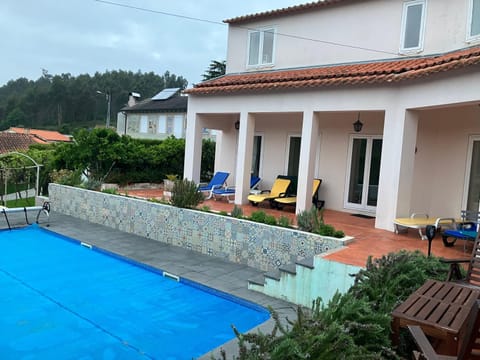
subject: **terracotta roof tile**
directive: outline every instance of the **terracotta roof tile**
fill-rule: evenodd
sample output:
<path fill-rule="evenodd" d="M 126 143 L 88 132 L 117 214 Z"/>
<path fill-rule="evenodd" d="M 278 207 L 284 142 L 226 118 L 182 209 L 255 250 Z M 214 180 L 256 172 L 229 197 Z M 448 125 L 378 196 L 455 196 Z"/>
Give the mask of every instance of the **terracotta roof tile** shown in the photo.
<path fill-rule="evenodd" d="M 29 135 L 25 134 L 21 134 L 4 132 L 0 132 L 0 153 L 6 153 L 16 151 L 28 150 L 29 146 L 34 143 L 33 139 Z"/>
<path fill-rule="evenodd" d="M 248 15 L 241 16 L 225 20 L 224 21 L 225 23 L 236 24 L 245 22 L 255 20 L 263 19 L 282 15 L 298 13 L 335 4 L 347 1 L 345 0 L 322 0 L 288 7 L 279 9 L 262 12 Z M 360 0 L 353 0 L 356 1 L 362 1 Z"/>
<path fill-rule="evenodd" d="M 278 89 L 309 88 L 316 88 L 330 86 L 348 86 L 364 84 L 374 84 L 396 82 L 421 78 L 438 73 L 480 64 L 480 47 L 472 47 L 444 54 L 431 56 L 405 59 L 394 59 L 390 60 L 317 67 L 274 71 L 254 72 L 227 75 L 195 85 L 194 88 L 188 89 L 184 93 L 204 95 L 223 93 L 232 93 L 252 91 L 270 91 Z"/>
<path fill-rule="evenodd" d="M 31 135 L 39 139 L 41 141 L 35 141 L 40 143 L 63 142 L 71 142 L 71 137 L 67 136 L 56 131 L 42 130 L 25 128 L 11 127 L 7 132 L 12 132 L 20 134 L 26 134 Z"/>

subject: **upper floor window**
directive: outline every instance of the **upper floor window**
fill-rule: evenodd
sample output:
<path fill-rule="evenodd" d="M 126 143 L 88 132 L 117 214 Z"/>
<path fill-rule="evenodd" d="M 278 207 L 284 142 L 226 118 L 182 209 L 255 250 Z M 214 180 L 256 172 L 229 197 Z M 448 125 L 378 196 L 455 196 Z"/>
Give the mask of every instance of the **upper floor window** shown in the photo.
<path fill-rule="evenodd" d="M 401 38 L 401 51 L 410 51 L 421 50 L 423 47 L 424 27 L 425 19 L 425 0 L 417 0 L 415 1 L 409 1 L 404 3 Z"/>
<path fill-rule="evenodd" d="M 467 40 L 480 39 L 480 0 L 470 0 L 468 18 Z"/>
<path fill-rule="evenodd" d="M 275 36 L 275 28 L 265 28 L 260 30 L 255 30 L 249 31 L 248 58 L 248 66 L 257 66 L 268 65 L 273 64 L 273 59 Z"/>

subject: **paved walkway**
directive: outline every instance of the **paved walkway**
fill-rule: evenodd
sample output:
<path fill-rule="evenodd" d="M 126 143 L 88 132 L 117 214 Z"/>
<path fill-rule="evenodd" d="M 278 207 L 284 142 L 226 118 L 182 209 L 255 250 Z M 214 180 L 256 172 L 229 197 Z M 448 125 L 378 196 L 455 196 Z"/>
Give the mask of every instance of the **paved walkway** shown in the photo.
<path fill-rule="evenodd" d="M 247 279 L 262 275 L 261 271 L 242 265 L 236 264 L 195 252 L 115 230 L 107 227 L 91 223 L 69 216 L 52 212 L 50 218 L 50 225 L 48 229 L 58 233 L 130 258 L 168 272 L 191 280 L 266 307 L 270 306 L 279 313 L 281 319 L 295 319 L 296 307 L 291 304 L 247 289 Z M 235 339 L 222 346 L 227 352 L 227 358 L 231 358 L 236 348 L 237 341 Z M 269 320 L 257 328 L 264 333 L 269 333 L 273 326 L 273 320 Z M 200 359 L 211 359 L 210 353 Z M 220 359 L 219 349 L 213 352 Z M 41 221 L 40 226 L 47 225 Z M 16 222 L 21 223 L 20 217 Z"/>

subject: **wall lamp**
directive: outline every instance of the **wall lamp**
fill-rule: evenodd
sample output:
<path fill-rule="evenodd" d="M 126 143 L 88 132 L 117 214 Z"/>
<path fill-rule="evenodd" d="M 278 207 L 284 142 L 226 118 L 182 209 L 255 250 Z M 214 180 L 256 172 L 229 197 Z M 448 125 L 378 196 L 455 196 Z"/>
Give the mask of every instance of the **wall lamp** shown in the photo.
<path fill-rule="evenodd" d="M 239 130 L 240 126 L 240 121 L 237 120 L 234 124 L 235 129 L 238 130 Z"/>
<path fill-rule="evenodd" d="M 362 130 L 363 124 L 360 120 L 360 111 L 358 114 L 357 121 L 353 123 L 353 127 L 355 132 L 360 132 Z"/>

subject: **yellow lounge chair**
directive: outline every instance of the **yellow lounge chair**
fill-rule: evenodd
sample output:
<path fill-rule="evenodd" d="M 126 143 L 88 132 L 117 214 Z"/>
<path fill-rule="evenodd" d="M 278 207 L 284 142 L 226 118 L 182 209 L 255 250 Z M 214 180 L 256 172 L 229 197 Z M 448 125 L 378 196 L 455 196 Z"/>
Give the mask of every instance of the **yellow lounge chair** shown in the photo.
<path fill-rule="evenodd" d="M 451 218 L 441 218 L 429 217 L 428 214 L 422 214 L 414 213 L 408 218 L 397 218 L 393 220 L 394 226 L 394 230 L 396 234 L 407 231 L 409 229 L 417 229 L 421 239 L 426 241 L 427 237 L 423 232 L 425 228 L 429 225 L 434 225 L 437 230 L 441 227 L 446 228 L 452 228 L 452 224 L 455 224 L 455 219 Z M 456 222 L 462 222 L 461 220 L 459 221 Z"/>
<path fill-rule="evenodd" d="M 271 190 L 265 190 L 258 194 L 252 194 L 248 196 L 248 199 L 253 206 L 257 205 L 265 200 L 269 200 L 272 207 L 272 200 L 281 196 L 284 196 L 291 181 L 286 179 L 277 178 L 274 183 Z"/>
<path fill-rule="evenodd" d="M 282 197 L 276 198 L 275 197 L 274 202 L 277 207 L 277 208 L 281 209 L 283 205 L 295 205 L 296 203 L 297 197 L 295 196 L 291 196 L 289 197 Z M 313 181 L 312 194 L 312 203 L 318 208 L 320 203 L 318 200 L 318 190 L 321 184 L 322 180 L 320 179 L 314 179 Z"/>

